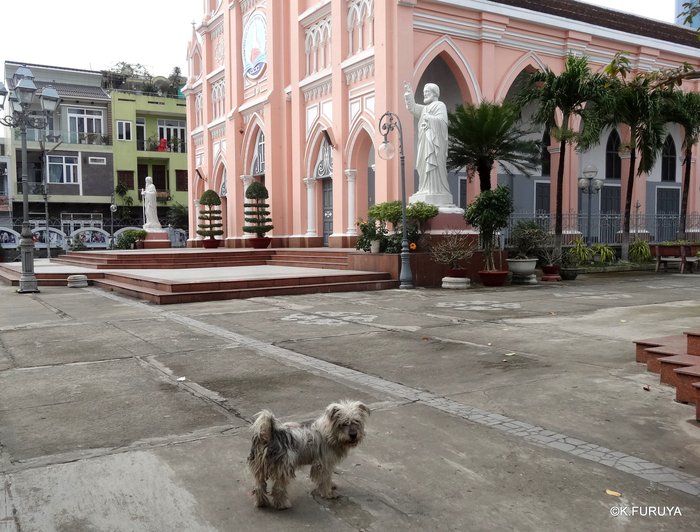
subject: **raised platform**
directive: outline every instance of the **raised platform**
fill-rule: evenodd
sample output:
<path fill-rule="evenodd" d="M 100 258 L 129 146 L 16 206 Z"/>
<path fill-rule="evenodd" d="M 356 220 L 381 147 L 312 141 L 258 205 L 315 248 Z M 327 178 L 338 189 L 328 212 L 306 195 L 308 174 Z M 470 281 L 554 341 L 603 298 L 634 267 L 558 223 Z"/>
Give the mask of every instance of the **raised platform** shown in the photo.
<path fill-rule="evenodd" d="M 375 271 L 350 267 L 350 255 L 358 253 L 354 250 L 310 249 L 220 249 L 208 250 L 193 248 L 189 249 L 164 249 L 72 252 L 51 261 L 40 259 L 35 260 L 35 272 L 39 286 L 66 286 L 68 277 L 74 275 L 85 275 L 91 285 L 161 304 L 309 293 L 376 290 L 398 287 L 398 276 L 388 271 Z M 1 263 L 0 268 L 0 280 L 12 285 L 18 285 L 21 267 L 19 263 Z"/>

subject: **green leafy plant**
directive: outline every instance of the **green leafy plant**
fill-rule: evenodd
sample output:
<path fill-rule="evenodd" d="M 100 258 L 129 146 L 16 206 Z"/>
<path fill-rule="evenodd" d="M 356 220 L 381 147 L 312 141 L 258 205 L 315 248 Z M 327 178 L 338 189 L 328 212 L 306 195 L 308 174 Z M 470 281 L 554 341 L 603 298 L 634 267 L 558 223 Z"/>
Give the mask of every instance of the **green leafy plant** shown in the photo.
<path fill-rule="evenodd" d="M 188 208 L 185 206 L 175 201 L 169 208 L 166 215 L 166 222 L 170 225 L 176 228 L 185 229 L 185 231 L 188 227 Z"/>
<path fill-rule="evenodd" d="M 206 238 L 215 239 L 215 236 L 223 235 L 222 211 L 217 207 L 221 205 L 221 200 L 218 194 L 212 188 L 204 191 L 200 198 L 199 204 L 203 207 L 198 217 L 199 221 L 197 233 Z"/>
<path fill-rule="evenodd" d="M 387 232 L 385 224 L 371 217 L 366 220 L 360 220 L 356 223 L 360 232 L 356 244 L 356 249 L 366 251 L 370 251 L 372 242 L 378 240 L 381 242 L 380 249 L 386 245 L 386 238 Z"/>
<path fill-rule="evenodd" d="M 591 262 L 593 255 L 592 251 L 587 245 L 584 239 L 579 237 L 574 239 L 571 246 L 566 251 L 564 257 L 565 263 L 570 266 L 577 266 L 589 263 Z"/>
<path fill-rule="evenodd" d="M 115 244 L 115 249 L 131 249 L 136 243 L 145 239 L 147 235 L 147 231 L 142 229 L 129 229 L 122 232 L 118 238 Z"/>
<path fill-rule="evenodd" d="M 538 253 L 548 238 L 548 234 L 538 223 L 533 220 L 526 221 L 524 220 L 517 223 L 514 227 L 511 233 L 511 244 L 515 252 L 515 258 L 525 259 L 528 258 L 536 258 Z"/>
<path fill-rule="evenodd" d="M 252 201 L 244 203 L 244 220 L 247 224 L 242 227 L 243 232 L 254 234 L 259 238 L 263 238 L 265 234 L 273 229 L 272 220 L 270 217 L 269 205 L 266 201 L 269 196 L 268 190 L 262 182 L 258 181 L 253 181 L 246 190 L 245 194 L 245 198 Z"/>
<path fill-rule="evenodd" d="M 507 226 L 511 214 L 513 210 L 510 188 L 498 185 L 496 189 L 483 191 L 467 208 L 464 215 L 466 223 L 480 229 L 481 243 L 484 254 L 484 266 L 487 271 L 496 271 L 494 257 L 497 246 L 496 240 L 498 231 Z"/>
<path fill-rule="evenodd" d="M 629 252 L 629 256 L 631 261 L 639 263 L 644 263 L 652 261 L 652 255 L 650 247 L 648 243 L 643 240 L 638 239 L 633 241 L 630 245 Z"/>
<path fill-rule="evenodd" d="M 591 252 L 594 257 L 598 255 L 599 262 L 602 264 L 607 264 L 611 263 L 615 261 L 616 257 L 615 251 L 609 245 L 600 243 L 596 243 L 591 246 Z"/>

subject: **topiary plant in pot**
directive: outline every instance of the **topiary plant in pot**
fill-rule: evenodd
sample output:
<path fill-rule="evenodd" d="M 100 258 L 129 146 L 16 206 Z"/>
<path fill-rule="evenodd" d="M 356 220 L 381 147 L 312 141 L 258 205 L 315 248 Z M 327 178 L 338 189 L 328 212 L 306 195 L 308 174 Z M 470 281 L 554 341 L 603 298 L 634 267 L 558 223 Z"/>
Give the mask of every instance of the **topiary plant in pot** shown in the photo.
<path fill-rule="evenodd" d="M 255 237 L 249 239 L 253 248 L 267 248 L 272 240 L 264 235 L 273 229 L 272 220 L 270 217 L 269 205 L 266 201 L 269 196 L 268 190 L 262 182 L 258 181 L 253 181 L 246 190 L 245 195 L 246 199 L 251 201 L 244 203 L 244 220 L 246 224 L 242 228 L 243 231 L 255 235 Z"/>
<path fill-rule="evenodd" d="M 503 285 L 507 277 L 508 271 L 496 268 L 495 261 L 495 253 L 498 248 L 498 231 L 506 227 L 513 209 L 510 189 L 499 185 L 493 190 L 482 191 L 479 195 L 467 208 L 464 215 L 465 221 L 470 225 L 479 229 L 484 258 L 484 270 L 479 272 L 482 283 L 491 286 Z"/>
<path fill-rule="evenodd" d="M 213 248 L 218 247 L 220 242 L 215 237 L 223 234 L 222 211 L 218 208 L 221 204 L 221 200 L 218 194 L 213 190 L 210 189 L 203 192 L 199 202 L 202 207 L 198 217 L 199 221 L 197 232 L 200 236 L 205 237 L 202 243 L 205 248 Z"/>
<path fill-rule="evenodd" d="M 516 256 L 507 259 L 509 269 L 513 274 L 512 282 L 515 284 L 537 284 L 537 279 L 535 273 L 538 258 L 538 254 L 541 248 L 546 242 L 548 238 L 548 234 L 535 220 L 521 220 L 513 228 L 511 234 L 511 246 Z"/>

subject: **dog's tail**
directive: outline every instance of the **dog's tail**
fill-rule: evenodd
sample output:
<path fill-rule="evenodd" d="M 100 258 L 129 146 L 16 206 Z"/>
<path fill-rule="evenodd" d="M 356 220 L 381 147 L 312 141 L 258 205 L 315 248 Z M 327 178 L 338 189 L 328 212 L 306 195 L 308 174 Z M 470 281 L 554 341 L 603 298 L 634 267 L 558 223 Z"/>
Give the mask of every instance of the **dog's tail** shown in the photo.
<path fill-rule="evenodd" d="M 250 429 L 253 433 L 253 440 L 257 439 L 263 443 L 267 443 L 271 440 L 273 432 L 276 430 L 277 421 L 273 413 L 268 410 L 263 410 L 256 415 L 256 418 Z"/>

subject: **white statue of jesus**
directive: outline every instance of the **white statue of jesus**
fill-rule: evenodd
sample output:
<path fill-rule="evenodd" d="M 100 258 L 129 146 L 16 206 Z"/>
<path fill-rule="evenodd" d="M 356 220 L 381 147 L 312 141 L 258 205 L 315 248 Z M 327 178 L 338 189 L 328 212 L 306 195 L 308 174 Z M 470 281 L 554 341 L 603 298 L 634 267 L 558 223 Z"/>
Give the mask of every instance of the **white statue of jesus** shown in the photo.
<path fill-rule="evenodd" d="M 404 96 L 407 109 L 419 120 L 417 129 L 418 139 L 415 165 L 419 175 L 419 190 L 409 198 L 409 203 L 420 201 L 438 206 L 454 208 L 453 198 L 448 186 L 446 165 L 448 144 L 448 117 L 446 105 L 439 100 L 440 89 L 435 83 L 426 83 L 423 90 L 424 105 L 416 104 L 411 85 L 404 81 Z"/>
<path fill-rule="evenodd" d="M 145 180 L 146 184 L 145 188 L 142 192 L 143 201 L 145 216 L 145 223 L 142 228 L 148 231 L 149 230 L 161 230 L 162 227 L 158 219 L 157 210 L 157 192 L 151 176 L 147 176 Z"/>

